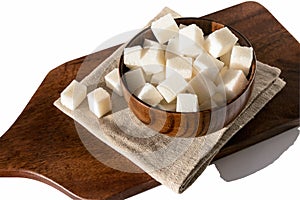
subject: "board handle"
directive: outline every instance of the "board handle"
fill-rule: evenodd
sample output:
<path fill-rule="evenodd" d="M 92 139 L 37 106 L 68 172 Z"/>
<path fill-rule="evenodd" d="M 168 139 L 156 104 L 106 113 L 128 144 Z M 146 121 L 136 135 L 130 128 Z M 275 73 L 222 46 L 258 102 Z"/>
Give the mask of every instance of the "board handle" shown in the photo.
<path fill-rule="evenodd" d="M 59 97 L 59 93 L 73 77 L 77 70 L 74 66 L 64 64 L 49 72 L 23 111 L 14 123 L 0 139 L 0 177 L 20 177 L 33 179 L 47 184 L 63 192 L 72 198 L 79 199 L 79 197 L 62 186 L 58 183 L 60 179 L 64 174 L 59 174 L 60 169 L 65 168 L 71 163 L 61 161 L 71 156 L 71 146 L 75 147 L 82 146 L 80 140 L 76 134 L 72 136 L 75 130 L 74 125 L 74 121 L 69 119 L 53 106 L 53 102 Z M 64 85 L 61 79 L 56 78 L 63 75 Z M 66 127 L 70 127 L 68 131 Z M 79 60 L 76 58 L 75 62 Z M 68 74 L 64 76 L 64 73 Z"/>

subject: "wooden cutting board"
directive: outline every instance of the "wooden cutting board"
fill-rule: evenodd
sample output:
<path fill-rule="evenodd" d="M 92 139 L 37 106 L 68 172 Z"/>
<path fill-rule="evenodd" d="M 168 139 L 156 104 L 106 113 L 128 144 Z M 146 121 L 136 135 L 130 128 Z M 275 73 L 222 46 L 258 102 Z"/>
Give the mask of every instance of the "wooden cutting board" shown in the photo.
<path fill-rule="evenodd" d="M 73 120 L 53 106 L 53 102 L 58 98 L 61 91 L 75 78 L 79 79 L 83 77 L 112 53 L 117 47 L 113 47 L 99 52 L 70 61 L 50 71 L 24 110 L 13 125 L 0 139 L 0 176 L 26 177 L 38 180 L 53 186 L 73 198 L 84 199 L 122 199 L 160 185 L 145 173 L 128 173 L 115 170 L 106 166 L 93 157 L 85 147 L 78 136 Z M 246 2 L 203 17 L 209 18 L 234 27 L 246 36 L 253 45 L 257 55 L 257 59 L 265 63 L 279 67 L 282 71 L 282 76 L 287 83 L 286 87 L 269 103 L 265 106 L 261 112 L 225 145 L 215 159 L 223 157 L 276 135 L 286 130 L 299 125 L 299 67 L 300 45 L 271 14 L 262 6 L 253 2 Z M 85 129 L 86 136 L 94 147 L 104 151 L 114 151 L 88 133 Z M 128 164 L 133 165 L 129 161 L 122 157 Z M 85 66 L 80 66 L 85 59 Z M 77 72 L 80 68 L 79 77 Z"/>

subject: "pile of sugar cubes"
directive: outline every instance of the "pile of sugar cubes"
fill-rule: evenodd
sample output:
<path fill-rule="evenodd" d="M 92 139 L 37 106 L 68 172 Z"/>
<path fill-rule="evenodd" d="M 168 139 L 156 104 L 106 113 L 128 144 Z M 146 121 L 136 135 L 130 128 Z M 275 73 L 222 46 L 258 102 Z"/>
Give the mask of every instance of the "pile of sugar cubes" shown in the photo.
<path fill-rule="evenodd" d="M 195 24 L 178 26 L 170 14 L 167 14 L 151 24 L 151 29 L 157 41 L 145 39 L 142 46 L 135 46 L 124 49 L 124 63 L 131 70 L 124 74 L 129 90 L 140 99 L 150 105 L 164 110 L 180 112 L 195 112 L 213 107 L 220 106 L 238 95 L 245 87 L 248 81 L 246 77 L 249 72 L 253 57 L 253 49 L 249 47 L 242 47 L 237 44 L 238 38 L 226 27 L 219 29 L 204 37 L 203 31 Z"/>
<path fill-rule="evenodd" d="M 253 57 L 253 49 L 249 47 L 242 47 L 237 44 L 238 38 L 226 27 L 217 30 L 204 37 L 203 31 L 195 24 L 178 26 L 171 15 L 167 14 L 151 24 L 151 29 L 157 41 L 145 39 L 143 45 L 129 47 L 124 49 L 124 63 L 130 70 L 124 74 L 129 91 L 140 99 L 151 106 L 169 111 L 184 112 L 195 112 L 219 106 L 223 103 L 237 96 L 244 88 L 248 81 L 246 77 L 249 72 Z M 74 79 L 70 84 L 61 94 L 61 103 L 71 110 L 75 110 L 87 96 L 89 109 L 99 118 L 111 111 L 111 103 L 110 94 L 104 89 L 100 87 L 87 94 L 87 87 Z M 106 86 L 118 95 L 122 96 L 119 73 L 117 67 L 105 76 Z"/>

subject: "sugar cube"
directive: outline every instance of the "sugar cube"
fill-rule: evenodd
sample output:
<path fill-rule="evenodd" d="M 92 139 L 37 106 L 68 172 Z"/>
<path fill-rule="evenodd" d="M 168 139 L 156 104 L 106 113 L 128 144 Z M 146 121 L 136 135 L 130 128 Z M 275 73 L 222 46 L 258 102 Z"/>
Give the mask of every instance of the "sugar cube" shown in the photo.
<path fill-rule="evenodd" d="M 152 106 L 156 106 L 163 98 L 156 88 L 151 84 L 150 83 L 146 83 L 142 88 L 138 95 L 138 98 Z"/>
<path fill-rule="evenodd" d="M 143 48 L 151 48 L 165 50 L 166 46 L 161 44 L 156 41 L 155 41 L 148 39 L 144 39 Z"/>
<path fill-rule="evenodd" d="M 120 84 L 120 80 L 119 73 L 117 68 L 115 68 L 104 77 L 105 79 L 106 86 L 112 90 L 120 96 L 123 96 L 122 89 Z"/>
<path fill-rule="evenodd" d="M 71 110 L 75 110 L 81 103 L 85 98 L 87 93 L 87 87 L 83 84 L 82 84 L 75 80 L 73 80 L 62 92 L 60 95 L 61 97 L 61 103 L 69 109 Z"/>
<path fill-rule="evenodd" d="M 243 71 L 246 77 L 248 75 L 251 65 L 253 58 L 253 48 L 251 47 L 234 46 L 232 49 L 232 53 L 231 54 L 229 67 L 232 69 L 239 69 Z"/>
<path fill-rule="evenodd" d="M 240 70 L 228 69 L 225 73 L 223 77 L 223 81 L 226 93 L 226 96 L 227 100 L 230 100 L 237 96 L 245 87 L 247 83 L 247 80 L 242 70 Z"/>
<path fill-rule="evenodd" d="M 195 94 L 198 96 L 198 100 L 199 104 L 212 97 L 216 91 L 216 86 L 211 80 L 206 78 L 200 73 L 193 77 L 191 81 L 189 81 L 187 87 L 186 86 L 186 91 L 190 93 Z"/>
<path fill-rule="evenodd" d="M 127 86 L 130 92 L 133 93 L 138 89 L 144 86 L 146 82 L 144 75 L 144 73 L 141 68 L 136 68 L 138 69 L 128 71 L 124 74 L 126 83 L 127 83 Z"/>
<path fill-rule="evenodd" d="M 167 45 L 166 47 L 165 54 L 165 58 L 168 59 L 169 57 L 173 57 L 178 55 L 182 55 L 181 54 L 179 50 L 179 39 L 180 38 L 177 37 L 173 38 L 169 40 Z"/>
<path fill-rule="evenodd" d="M 197 112 L 199 107 L 198 102 L 198 100 L 197 95 L 193 94 L 183 93 L 177 95 L 176 112 Z"/>
<path fill-rule="evenodd" d="M 188 56 L 195 57 L 200 54 L 203 53 L 203 48 L 202 48 L 204 41 L 203 32 L 197 25 L 193 24 L 191 24 L 179 30 L 179 50 L 181 54 Z"/>
<path fill-rule="evenodd" d="M 229 68 L 226 66 L 224 66 L 219 72 L 217 77 L 214 82 L 216 85 L 223 84 L 223 77 L 225 74 L 225 73 Z"/>
<path fill-rule="evenodd" d="M 143 50 L 141 46 L 134 46 L 132 47 L 128 47 L 124 49 L 124 63 L 128 68 L 133 69 L 140 67 L 141 67 L 142 63 L 141 62 L 141 58 Z"/>
<path fill-rule="evenodd" d="M 226 27 L 224 27 L 209 34 L 205 41 L 205 45 L 206 49 L 212 56 L 216 58 L 221 56 L 228 52 L 235 45 L 238 40 L 238 38 Z"/>
<path fill-rule="evenodd" d="M 158 91 L 159 91 L 166 101 L 169 103 L 175 99 L 177 95 L 185 89 L 187 85 L 187 83 L 183 77 L 177 73 L 174 73 L 173 76 L 167 78 L 157 86 Z"/>
<path fill-rule="evenodd" d="M 210 79 L 213 81 L 215 80 L 219 72 L 220 66 L 221 65 L 223 65 L 219 62 L 215 60 L 218 60 L 207 53 L 202 53 L 204 54 L 200 54 L 195 60 L 193 65 L 201 74 Z"/>
<path fill-rule="evenodd" d="M 173 57 L 169 57 L 166 61 L 166 78 L 170 77 L 171 76 L 175 73 L 176 73 L 180 74 L 183 78 L 188 79 L 190 79 L 192 76 L 192 72 L 193 68 L 192 63 L 193 63 L 193 59 L 189 57 L 177 56 L 171 56 Z"/>
<path fill-rule="evenodd" d="M 158 85 L 159 84 L 163 81 L 165 80 L 165 71 L 163 71 L 152 75 L 151 80 L 150 78 L 150 83 L 154 85 Z"/>
<path fill-rule="evenodd" d="M 110 111 L 111 111 L 112 107 L 109 93 L 105 90 L 103 88 L 99 87 L 91 92 L 87 95 L 89 108 L 91 112 L 92 112 L 99 118 L 101 117 Z"/>
<path fill-rule="evenodd" d="M 152 21 L 151 28 L 151 29 L 158 42 L 162 44 L 166 42 L 171 38 L 177 35 L 179 30 L 179 29 L 174 19 L 171 14 L 168 14 L 164 16 L 153 22 Z"/>
<path fill-rule="evenodd" d="M 146 74 L 153 74 L 158 73 L 164 70 L 165 64 L 165 54 L 164 50 L 158 49 L 156 49 L 151 47 L 149 48 L 144 48 L 144 51 L 141 62 L 142 62 L 142 67 Z"/>

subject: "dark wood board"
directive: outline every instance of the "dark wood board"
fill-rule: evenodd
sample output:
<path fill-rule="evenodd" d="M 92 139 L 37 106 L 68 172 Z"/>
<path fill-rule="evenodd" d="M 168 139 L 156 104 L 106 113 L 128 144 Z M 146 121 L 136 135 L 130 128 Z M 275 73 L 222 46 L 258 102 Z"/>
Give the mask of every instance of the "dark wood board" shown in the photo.
<path fill-rule="evenodd" d="M 78 136 L 74 121 L 53 106 L 53 102 L 58 98 L 61 91 L 75 78 L 79 80 L 111 54 L 117 47 L 113 47 L 99 52 L 70 61 L 50 71 L 24 110 L 12 126 L 0 139 L 0 176 L 26 177 L 38 180 L 53 186 L 73 198 L 80 199 L 123 199 L 159 185 L 158 183 L 145 173 L 126 173 L 108 167 L 100 162 L 90 154 Z M 282 76 L 287 83 L 286 87 L 273 99 L 263 109 L 256 117 L 233 137 L 224 147 L 216 157 L 218 159 L 276 135 L 286 130 L 299 125 L 299 89 L 300 45 L 271 14 L 262 6 L 254 2 L 246 2 L 206 16 L 204 17 L 230 25 L 245 35 L 253 45 L 257 55 L 258 60 L 279 67 L 282 71 Z M 83 129 L 93 147 L 102 151 L 114 151 Z M 132 166 L 131 162 L 119 155 L 116 159 L 120 159 Z M 84 62 L 84 66 L 80 65 Z"/>

